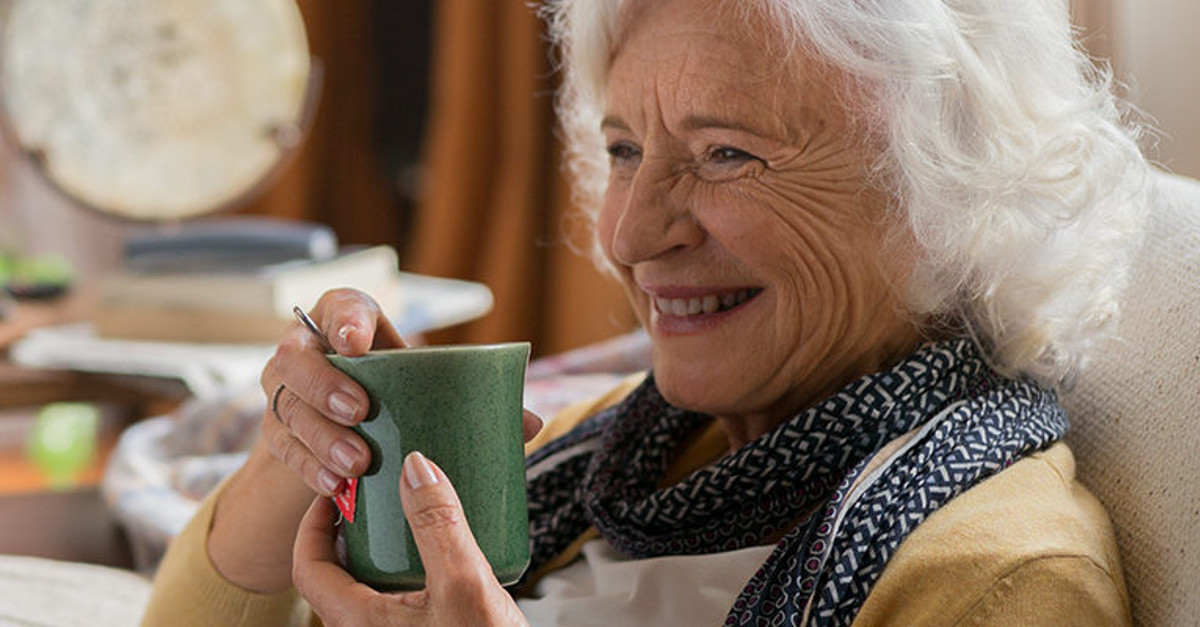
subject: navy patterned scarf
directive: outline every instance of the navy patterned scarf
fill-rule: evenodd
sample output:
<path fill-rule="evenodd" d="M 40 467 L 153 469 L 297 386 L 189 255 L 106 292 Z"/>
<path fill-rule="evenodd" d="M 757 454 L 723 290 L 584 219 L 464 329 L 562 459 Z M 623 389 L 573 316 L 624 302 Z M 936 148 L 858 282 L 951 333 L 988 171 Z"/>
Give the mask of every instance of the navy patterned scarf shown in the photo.
<path fill-rule="evenodd" d="M 1067 422 L 1054 394 L 1027 382 L 1003 378 L 989 368 L 971 341 L 957 340 L 925 346 L 891 370 L 863 377 L 817 406 L 800 413 L 768 433 L 671 486 L 657 486 L 681 446 L 713 418 L 669 406 L 658 392 L 651 377 L 618 405 L 591 418 L 529 457 L 527 465 L 533 551 L 530 572 L 555 557 L 592 525 L 614 547 L 631 558 L 722 552 L 754 546 L 782 535 L 773 552 L 741 592 L 725 621 L 727 625 L 787 624 L 850 625 L 887 562 L 905 537 L 934 511 L 975 484 L 1062 437 Z M 869 470 L 866 463 L 886 444 L 907 433 L 911 437 Z"/>

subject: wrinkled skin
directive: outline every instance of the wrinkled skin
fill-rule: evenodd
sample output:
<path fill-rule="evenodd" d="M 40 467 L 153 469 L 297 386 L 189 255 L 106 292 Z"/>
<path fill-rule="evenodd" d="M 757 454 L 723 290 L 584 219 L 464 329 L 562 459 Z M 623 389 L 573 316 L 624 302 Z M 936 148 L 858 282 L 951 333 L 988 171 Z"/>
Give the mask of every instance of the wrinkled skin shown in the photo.
<path fill-rule="evenodd" d="M 653 365 L 659 390 L 675 405 L 719 416 L 735 447 L 765 432 L 792 412 L 821 400 L 854 377 L 876 371 L 913 350 L 919 334 L 895 296 L 911 263 L 899 246 L 883 246 L 888 227 L 887 199 L 868 185 L 868 169 L 877 157 L 845 111 L 837 87 L 838 75 L 797 53 L 784 62 L 762 34 L 770 28 L 710 2 L 639 2 L 624 16 L 627 27 L 610 71 L 603 129 L 610 154 L 611 175 L 598 220 L 599 240 L 653 342 Z M 732 310 L 680 316 L 677 302 L 744 295 L 754 297 Z"/>

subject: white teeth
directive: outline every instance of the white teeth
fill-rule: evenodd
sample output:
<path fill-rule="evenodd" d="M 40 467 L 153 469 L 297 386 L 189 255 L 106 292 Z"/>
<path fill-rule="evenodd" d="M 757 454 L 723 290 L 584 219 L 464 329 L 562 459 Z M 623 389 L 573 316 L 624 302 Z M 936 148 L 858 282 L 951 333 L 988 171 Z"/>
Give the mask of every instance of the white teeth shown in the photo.
<path fill-rule="evenodd" d="M 747 301 L 755 292 L 751 290 L 742 290 L 742 291 L 726 293 L 719 296 L 714 294 L 686 299 L 677 299 L 655 298 L 654 303 L 659 312 L 681 317 L 715 313 L 722 310 L 730 309 Z"/>

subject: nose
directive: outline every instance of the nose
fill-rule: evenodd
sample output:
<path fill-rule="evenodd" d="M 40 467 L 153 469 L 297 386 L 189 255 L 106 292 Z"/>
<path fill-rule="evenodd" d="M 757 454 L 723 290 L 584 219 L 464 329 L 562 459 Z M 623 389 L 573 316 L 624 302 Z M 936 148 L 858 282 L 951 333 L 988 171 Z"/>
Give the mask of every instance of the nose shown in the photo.
<path fill-rule="evenodd" d="M 705 231 L 674 188 L 673 178 L 643 164 L 643 168 L 633 178 L 613 231 L 611 251 L 615 261 L 626 266 L 663 257 L 677 252 L 695 248 L 704 241 Z"/>

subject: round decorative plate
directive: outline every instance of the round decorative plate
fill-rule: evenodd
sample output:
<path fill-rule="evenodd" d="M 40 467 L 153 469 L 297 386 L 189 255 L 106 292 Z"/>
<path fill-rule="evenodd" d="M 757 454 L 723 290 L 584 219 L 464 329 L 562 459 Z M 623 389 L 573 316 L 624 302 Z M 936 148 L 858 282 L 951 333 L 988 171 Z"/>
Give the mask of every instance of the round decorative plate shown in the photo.
<path fill-rule="evenodd" d="M 293 0 L 14 0 L 7 7 L 0 44 L 0 98 L 10 135 L 54 185 L 80 202 L 108 213 L 144 220 L 175 220 L 224 208 L 247 194 L 275 168 L 287 150 L 299 142 L 306 106 L 310 59 L 302 18 Z"/>

